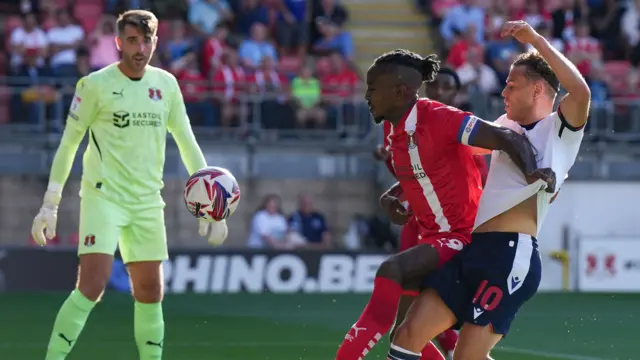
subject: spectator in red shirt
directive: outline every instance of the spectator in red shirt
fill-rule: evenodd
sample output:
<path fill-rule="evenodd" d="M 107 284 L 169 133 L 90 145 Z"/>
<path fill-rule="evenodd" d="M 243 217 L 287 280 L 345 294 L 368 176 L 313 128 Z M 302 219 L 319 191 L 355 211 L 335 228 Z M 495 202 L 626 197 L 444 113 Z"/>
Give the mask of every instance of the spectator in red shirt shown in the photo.
<path fill-rule="evenodd" d="M 529 0 L 525 2 L 525 8 L 520 10 L 516 15 L 516 20 L 522 20 L 530 24 L 534 28 L 538 28 L 542 23 L 551 22 L 551 15 L 548 11 L 544 9 L 542 5 L 541 0 Z"/>
<path fill-rule="evenodd" d="M 259 93 L 261 105 L 261 118 L 263 127 L 269 129 L 288 127 L 292 126 L 293 115 L 288 102 L 289 87 L 288 80 L 276 67 L 277 63 L 272 57 L 264 57 L 260 67 L 248 79 L 250 94 L 255 95 Z"/>
<path fill-rule="evenodd" d="M 329 71 L 320 78 L 322 88 L 323 102 L 327 111 L 328 119 L 332 122 L 342 123 L 347 118 L 351 119 L 354 117 L 346 115 L 353 115 L 355 111 L 353 103 L 355 99 L 356 88 L 359 82 L 359 77 L 348 65 L 340 53 L 336 51 L 329 56 Z"/>
<path fill-rule="evenodd" d="M 482 45 L 478 43 L 476 33 L 477 33 L 477 29 L 475 25 L 469 25 L 461 37 L 456 40 L 450 50 L 447 60 L 451 67 L 458 68 L 465 64 L 467 57 L 467 53 L 471 48 L 481 52 L 483 51 Z"/>
<path fill-rule="evenodd" d="M 241 121 L 246 120 L 248 113 L 247 103 L 241 102 L 241 95 L 245 93 L 246 87 L 246 76 L 245 72 L 241 66 L 237 49 L 228 48 L 224 55 L 224 64 L 220 66 L 213 76 L 214 88 L 214 93 L 221 109 L 221 126 L 228 127 L 235 123 L 240 125 Z"/>
<path fill-rule="evenodd" d="M 195 122 L 210 127 L 217 126 L 216 110 L 210 95 L 207 80 L 200 71 L 198 67 L 198 58 L 195 53 L 191 52 L 173 63 L 172 70 L 178 79 L 183 96 L 188 115 L 192 119 L 197 119 L 201 121 Z"/>
<path fill-rule="evenodd" d="M 227 26 L 223 24 L 218 24 L 213 35 L 209 36 L 205 41 L 202 48 L 202 74 L 206 77 L 213 76 L 221 62 L 227 46 L 226 41 L 229 34 L 229 30 Z"/>
<path fill-rule="evenodd" d="M 602 61 L 602 51 L 599 40 L 590 36 L 591 30 L 588 23 L 585 21 L 579 21 L 575 27 L 575 37 L 566 43 L 566 53 L 568 58 L 575 64 L 577 68 L 584 77 L 588 77 L 592 63 Z"/>

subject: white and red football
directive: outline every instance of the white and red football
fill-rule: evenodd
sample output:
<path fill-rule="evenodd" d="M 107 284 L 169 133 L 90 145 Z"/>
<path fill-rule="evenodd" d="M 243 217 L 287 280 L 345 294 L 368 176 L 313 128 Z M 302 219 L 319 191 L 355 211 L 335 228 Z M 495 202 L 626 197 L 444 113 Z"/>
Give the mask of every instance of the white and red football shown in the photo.
<path fill-rule="evenodd" d="M 198 219 L 205 219 L 209 221 L 220 221 L 225 219 L 232 215 L 238 206 L 240 198 L 240 188 L 234 176 L 226 169 L 219 167 L 206 167 L 194 173 L 188 180 L 184 190 L 184 200 L 188 211 Z"/>

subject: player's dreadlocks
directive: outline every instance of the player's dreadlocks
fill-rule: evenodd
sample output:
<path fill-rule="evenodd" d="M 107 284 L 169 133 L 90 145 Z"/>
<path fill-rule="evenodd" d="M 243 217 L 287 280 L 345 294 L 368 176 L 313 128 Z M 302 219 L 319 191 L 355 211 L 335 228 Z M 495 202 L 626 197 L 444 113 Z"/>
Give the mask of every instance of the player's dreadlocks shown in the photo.
<path fill-rule="evenodd" d="M 440 68 L 440 62 L 435 54 L 428 55 L 424 58 L 418 54 L 405 49 L 397 49 L 383 54 L 374 60 L 373 67 L 406 67 L 414 70 L 421 74 L 421 79 L 420 83 L 434 81 Z M 411 79 L 404 79 L 405 81 L 409 81 Z"/>

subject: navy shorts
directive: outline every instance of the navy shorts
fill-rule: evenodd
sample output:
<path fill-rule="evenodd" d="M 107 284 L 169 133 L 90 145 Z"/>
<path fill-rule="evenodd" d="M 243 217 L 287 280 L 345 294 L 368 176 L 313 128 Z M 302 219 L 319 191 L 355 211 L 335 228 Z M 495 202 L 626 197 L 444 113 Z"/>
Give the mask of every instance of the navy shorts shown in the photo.
<path fill-rule="evenodd" d="M 455 315 L 459 325 L 470 323 L 482 326 L 491 325 L 495 333 L 506 335 L 520 307 L 536 293 L 541 279 L 541 262 L 536 239 L 529 235 L 501 232 L 490 232 L 488 233 L 474 233 L 470 244 L 437 272 L 430 274 L 424 281 L 424 287 L 436 290 L 444 302 Z"/>

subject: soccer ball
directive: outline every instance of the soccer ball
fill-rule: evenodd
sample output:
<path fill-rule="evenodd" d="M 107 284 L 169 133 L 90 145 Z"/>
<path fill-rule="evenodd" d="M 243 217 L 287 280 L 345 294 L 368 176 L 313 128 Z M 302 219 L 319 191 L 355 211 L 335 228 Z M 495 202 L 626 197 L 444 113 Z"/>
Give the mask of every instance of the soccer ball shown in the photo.
<path fill-rule="evenodd" d="M 206 167 L 194 173 L 188 180 L 184 190 L 184 198 L 185 204 L 189 212 L 197 218 L 212 221 L 221 221 L 233 214 L 239 204 L 240 194 L 239 186 L 234 176 L 226 169 L 219 167 Z"/>

